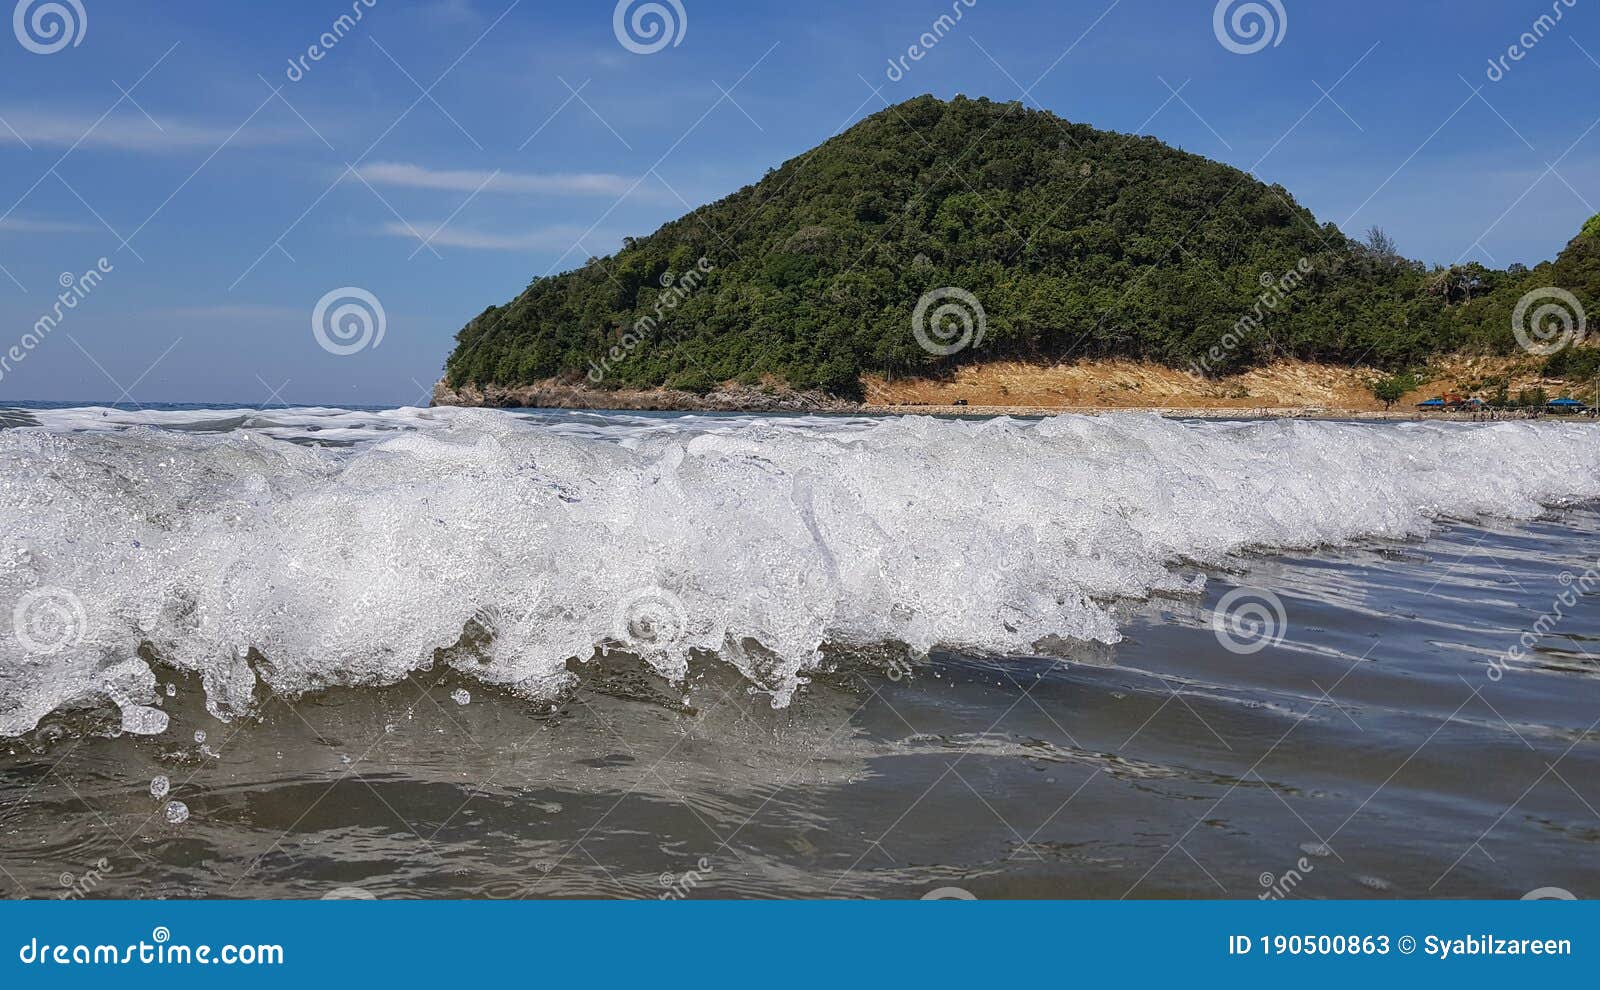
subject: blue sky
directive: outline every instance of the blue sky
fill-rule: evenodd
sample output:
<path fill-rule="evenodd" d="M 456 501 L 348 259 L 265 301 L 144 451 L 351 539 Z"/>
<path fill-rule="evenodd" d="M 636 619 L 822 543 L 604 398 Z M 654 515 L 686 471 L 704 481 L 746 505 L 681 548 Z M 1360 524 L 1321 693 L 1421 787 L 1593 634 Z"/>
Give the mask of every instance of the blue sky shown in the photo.
<path fill-rule="evenodd" d="M 58 0 L 77 29 L 52 35 L 47 0 L 0 0 L 18 9 L 0 47 L 0 355 L 56 306 L 62 274 L 111 269 L 22 360 L 0 370 L 0 400 L 203 401 L 227 404 L 417 404 L 438 375 L 457 328 L 486 306 L 512 298 L 534 277 L 568 268 L 750 182 L 866 115 L 921 93 L 1016 99 L 1101 128 L 1143 133 L 1252 171 L 1351 233 L 1380 223 L 1410 256 L 1433 262 L 1533 263 L 1553 256 L 1600 205 L 1600 0 L 1412 0 L 1405 2 L 1259 0 L 1278 41 L 1252 53 L 1243 35 L 1218 35 L 1213 0 L 813 0 L 676 0 L 661 0 L 678 43 L 640 54 L 618 40 L 612 0 L 578 3 L 484 0 L 277 0 L 273 3 L 81 0 Z M 382 344 L 339 355 L 319 345 L 311 320 L 320 300 L 347 286 L 372 294 L 385 313 Z M 889 66 L 957 7 L 962 17 L 901 72 Z M 316 59 L 290 65 L 356 7 L 363 16 Z M 626 16 L 649 0 L 627 0 L 623 36 L 634 49 L 652 47 Z M 1534 45 L 1489 71 L 1547 13 Z M 1226 0 L 1226 16 L 1251 0 Z"/>

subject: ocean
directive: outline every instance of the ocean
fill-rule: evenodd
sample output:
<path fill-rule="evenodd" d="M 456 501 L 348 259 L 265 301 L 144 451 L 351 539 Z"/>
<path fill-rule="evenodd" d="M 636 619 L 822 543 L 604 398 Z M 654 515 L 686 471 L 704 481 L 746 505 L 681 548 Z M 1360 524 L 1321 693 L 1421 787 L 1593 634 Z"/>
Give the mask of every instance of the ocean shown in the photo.
<path fill-rule="evenodd" d="M 1592 422 L 1398 423 L 1180 421 L 1139 414 L 1030 420 L 706 415 L 432 409 L 33 406 L 0 412 L 0 892 L 8 897 L 599 898 L 1503 898 L 1600 895 L 1600 663 L 1600 435 Z"/>

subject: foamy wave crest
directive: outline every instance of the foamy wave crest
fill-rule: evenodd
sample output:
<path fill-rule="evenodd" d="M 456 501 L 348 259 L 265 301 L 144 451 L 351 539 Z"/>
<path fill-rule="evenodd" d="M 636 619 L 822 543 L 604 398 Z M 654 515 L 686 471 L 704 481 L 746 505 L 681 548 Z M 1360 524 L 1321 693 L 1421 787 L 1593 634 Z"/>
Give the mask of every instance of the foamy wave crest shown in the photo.
<path fill-rule="evenodd" d="M 22 734 L 54 710 L 108 701 L 127 711 L 152 703 L 157 663 L 197 674 L 220 718 L 246 712 L 268 691 L 291 694 L 337 685 L 393 683 L 434 664 L 449 664 L 484 682 L 547 698 L 568 681 L 567 660 L 623 649 L 677 679 L 695 650 L 719 654 L 784 705 L 827 643 L 1022 652 L 1050 636 L 1113 643 L 1119 638 L 1110 604 L 1160 591 L 1198 591 L 1175 570 L 1176 561 L 1220 562 L 1237 551 L 1423 534 L 1439 516 L 1532 516 L 1556 501 L 1600 497 L 1600 451 L 1593 428 L 1577 423 L 1348 425 L 1331 423 L 1185 424 L 1144 415 L 978 423 L 929 420 L 747 422 L 581 436 L 496 411 L 452 411 L 418 418 L 427 426 L 344 450 L 314 448 L 243 431 L 208 436 L 139 427 L 121 432 L 0 431 L 0 622 L 44 589 L 77 603 L 71 633 L 43 652 L 0 627 L 0 734 Z"/>

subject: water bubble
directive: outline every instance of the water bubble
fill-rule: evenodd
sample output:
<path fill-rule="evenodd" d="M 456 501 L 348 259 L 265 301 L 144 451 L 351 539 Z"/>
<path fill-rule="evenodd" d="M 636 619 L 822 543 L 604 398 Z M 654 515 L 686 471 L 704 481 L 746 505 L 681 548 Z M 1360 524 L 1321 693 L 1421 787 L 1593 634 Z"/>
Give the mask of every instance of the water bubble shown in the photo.
<path fill-rule="evenodd" d="M 152 797 L 157 800 L 163 799 L 170 791 L 171 786 L 169 778 L 164 775 L 158 775 L 151 780 L 149 791 Z"/>
<path fill-rule="evenodd" d="M 207 737 L 205 730 L 197 730 L 194 734 L 194 739 L 197 744 L 205 744 Z"/>
<path fill-rule="evenodd" d="M 471 703 L 471 698 L 470 692 L 463 688 L 457 688 L 450 696 L 455 703 L 460 706 L 465 706 Z"/>
<path fill-rule="evenodd" d="M 168 683 L 165 687 L 165 694 L 169 697 L 175 697 L 177 693 L 176 685 Z"/>
<path fill-rule="evenodd" d="M 167 804 L 165 810 L 165 818 L 168 823 L 178 825 L 185 823 L 189 819 L 190 813 L 187 805 L 180 801 L 174 800 Z"/>
<path fill-rule="evenodd" d="M 139 705 L 128 704 L 121 708 L 121 731 L 136 735 L 159 735 L 167 729 L 169 722 L 169 716 L 158 709 Z"/>

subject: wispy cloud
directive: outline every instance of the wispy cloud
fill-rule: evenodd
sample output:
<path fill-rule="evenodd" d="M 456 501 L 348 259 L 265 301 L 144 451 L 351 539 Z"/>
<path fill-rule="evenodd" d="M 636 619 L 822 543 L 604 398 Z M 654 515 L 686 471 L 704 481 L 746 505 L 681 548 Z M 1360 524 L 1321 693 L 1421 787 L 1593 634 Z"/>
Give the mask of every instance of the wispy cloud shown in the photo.
<path fill-rule="evenodd" d="M 566 251 L 576 245 L 581 250 L 592 250 L 594 245 L 614 245 L 620 243 L 620 237 L 606 232 L 589 233 L 586 228 L 574 225 L 557 225 L 519 233 L 488 232 L 445 226 L 438 223 L 420 223 L 409 225 L 399 222 L 391 222 L 381 227 L 379 232 L 387 236 L 423 240 L 438 246 L 482 250 L 519 251 L 550 250 Z"/>
<path fill-rule="evenodd" d="M 78 233 L 101 229 L 84 224 L 47 220 L 38 220 L 12 216 L 0 219 L 0 232 L 31 233 Z"/>
<path fill-rule="evenodd" d="M 5 126 L 0 126 L 0 144 L 23 144 L 36 147 L 92 147 L 141 152 L 173 152 L 202 147 L 215 148 L 230 140 L 232 144 L 250 145 L 273 144 L 303 139 L 305 133 L 251 126 L 234 134 L 234 127 L 216 127 L 182 120 L 157 118 L 153 121 L 141 115 L 116 115 L 101 119 L 69 112 L 42 113 L 35 110 L 2 110 L 0 114 Z"/>
<path fill-rule="evenodd" d="M 560 173 L 538 174 L 468 170 L 440 170 L 409 163 L 379 162 L 361 166 L 357 171 L 361 177 L 371 184 L 472 193 L 478 190 L 507 194 L 622 196 L 635 187 L 637 181 L 620 175 L 604 173 Z"/>
<path fill-rule="evenodd" d="M 154 311 L 161 318 L 204 321 L 304 321 L 310 311 L 277 305 L 244 303 L 178 307 Z"/>

